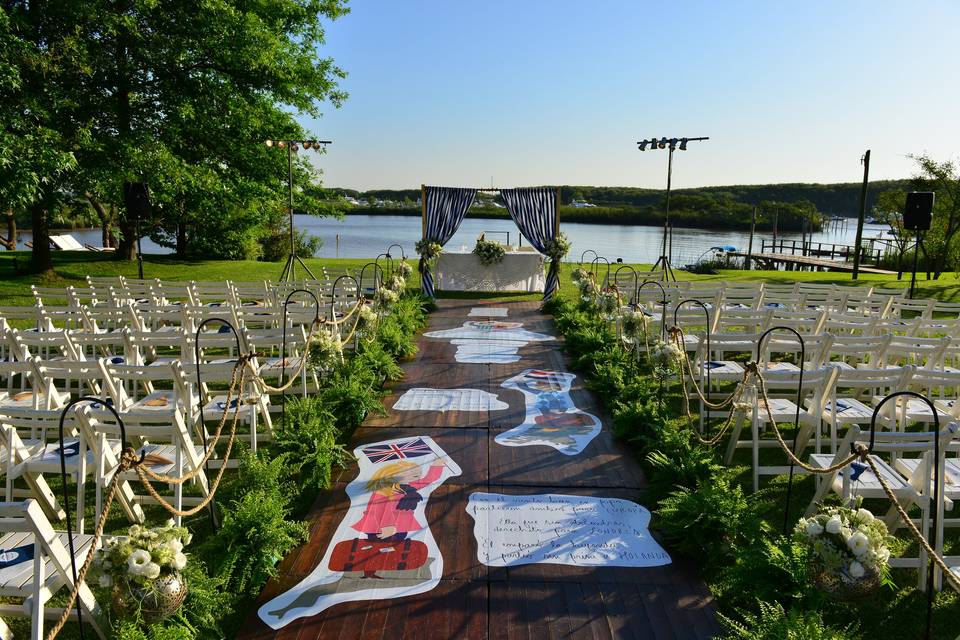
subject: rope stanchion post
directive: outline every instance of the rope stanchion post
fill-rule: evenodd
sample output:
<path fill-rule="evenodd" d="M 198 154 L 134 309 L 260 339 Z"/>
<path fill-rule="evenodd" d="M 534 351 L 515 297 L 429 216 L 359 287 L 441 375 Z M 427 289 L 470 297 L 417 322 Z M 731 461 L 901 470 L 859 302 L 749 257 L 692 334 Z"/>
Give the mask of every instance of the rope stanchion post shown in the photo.
<path fill-rule="evenodd" d="M 605 263 L 606 267 L 606 273 L 604 279 L 603 284 L 600 288 L 605 288 L 609 282 L 611 265 L 610 261 L 606 257 L 597 255 L 591 263 L 591 273 L 596 274 L 598 264 L 601 260 Z"/>
<path fill-rule="evenodd" d="M 584 259 L 587 253 L 592 253 L 595 257 L 598 255 L 597 252 L 591 249 L 586 249 L 588 250 L 583 251 L 581 255 L 580 260 L 578 264 L 579 267 L 582 267 L 585 261 Z"/>
<path fill-rule="evenodd" d="M 295 289 L 286 296 L 283 307 L 282 337 L 279 384 L 283 387 L 287 352 L 286 351 L 286 334 L 288 314 L 288 306 L 293 296 L 299 293 L 304 293 L 311 297 L 315 304 L 315 312 L 310 333 L 312 336 L 314 329 L 320 321 L 320 303 L 318 298 L 313 292 L 306 289 Z M 286 389 L 281 390 L 281 420 L 285 420 L 285 405 Z M 309 340 L 308 340 L 301 358 L 306 359 L 309 355 L 306 350 L 309 348 Z M 306 388 L 305 381 L 303 381 L 304 387 L 303 391 L 306 396 Z M 301 367 L 301 371 L 305 371 L 305 367 Z"/>
<path fill-rule="evenodd" d="M 635 299 L 637 300 L 636 305 L 639 306 L 639 292 L 646 287 L 650 285 L 653 285 L 659 288 L 661 292 L 661 298 L 660 302 L 661 306 L 661 339 L 666 339 L 666 325 L 665 318 L 668 302 L 667 295 L 665 289 L 659 281 L 651 280 L 647 279 L 636 288 Z"/>
<path fill-rule="evenodd" d="M 618 267 L 614 274 L 614 282 L 619 285 L 618 277 L 621 270 L 626 269 L 630 270 L 633 276 L 633 286 L 631 292 L 631 297 L 628 302 L 631 306 L 635 304 L 638 285 L 638 274 L 633 266 L 624 264 Z"/>
<path fill-rule="evenodd" d="M 704 355 L 704 359 L 701 363 L 701 377 L 705 370 L 706 379 L 706 392 L 707 404 L 709 404 L 711 391 L 711 376 L 709 362 L 711 351 L 710 341 L 711 335 L 711 320 L 709 308 L 705 303 L 698 299 L 687 299 L 680 302 L 675 306 L 674 313 L 674 327 L 678 326 L 678 314 L 682 306 L 689 303 L 698 305 L 703 309 L 706 321 L 705 328 L 705 333 L 706 351 Z M 702 411 L 700 416 L 701 430 L 706 421 L 705 411 Z M 682 340 L 678 346 L 686 358 L 686 349 L 685 344 Z M 681 392 L 686 393 L 685 387 Z"/>
<path fill-rule="evenodd" d="M 383 269 L 375 261 L 367 263 L 360 269 L 359 280 L 361 286 L 364 281 L 365 272 L 368 267 L 373 267 L 373 280 L 372 295 L 376 295 L 377 290 L 384 281 L 384 276 Z M 361 290 L 361 296 L 366 294 Z"/>
<path fill-rule="evenodd" d="M 205 471 L 209 473 L 209 447 L 205 425 L 204 414 L 204 402 L 202 388 L 200 352 L 200 338 L 203 327 L 214 322 L 218 322 L 230 329 L 235 339 L 238 357 L 240 359 L 242 351 L 240 337 L 236 327 L 227 320 L 220 318 L 207 318 L 198 325 L 195 336 L 194 348 L 199 420 L 199 424 L 195 425 L 198 434 L 204 443 L 205 463 Z M 211 499 L 209 512 L 212 530 L 216 532 L 219 528 L 219 520 L 216 513 L 216 506 L 215 501 Z M 229 408 L 229 396 L 226 407 Z"/>
<path fill-rule="evenodd" d="M 775 331 L 786 331 L 792 333 L 796 338 L 800 345 L 799 371 L 794 429 L 794 439 L 792 449 L 793 457 L 796 457 L 796 449 L 798 442 L 798 434 L 803 395 L 803 383 L 805 356 L 805 342 L 803 336 L 793 328 L 784 326 L 775 326 L 765 331 L 758 339 L 755 359 L 759 373 L 763 341 Z M 786 534 L 789 524 L 790 502 L 792 498 L 792 491 L 794 476 L 794 465 L 791 459 L 784 514 L 783 533 Z M 773 422 L 773 416 L 769 409 L 769 403 L 767 403 L 768 418 Z"/>
<path fill-rule="evenodd" d="M 68 546 L 70 554 L 71 570 L 73 585 L 70 597 L 58 622 L 47 638 L 55 638 L 69 617 L 73 604 L 77 603 L 77 617 L 81 639 L 85 638 L 82 616 L 82 608 L 77 600 L 80 584 L 83 583 L 95 552 L 114 498 L 117 483 L 121 472 L 131 467 L 139 466 L 143 460 L 143 456 L 136 458 L 132 449 L 128 447 L 124 422 L 115 408 L 99 397 L 84 396 L 72 400 L 62 409 L 59 419 L 59 449 L 61 480 L 63 494 Z M 115 471 L 108 486 L 107 497 L 97 523 L 90 549 L 79 573 L 76 564 L 76 554 L 69 503 L 68 478 L 66 467 L 66 454 L 64 432 L 65 417 L 69 412 L 82 402 L 98 405 L 111 413 L 116 421 L 120 432 L 122 453 L 120 464 Z"/>
<path fill-rule="evenodd" d="M 389 266 L 386 267 L 391 276 L 393 273 L 393 260 L 389 253 L 380 253 L 375 259 L 375 263 L 379 268 L 380 264 L 379 263 L 381 258 L 384 258 L 385 263 Z M 381 268 L 381 273 L 383 273 L 382 266 Z"/>
<path fill-rule="evenodd" d="M 885 396 L 876 406 L 871 417 L 869 444 L 865 454 L 866 461 L 897 508 L 902 520 L 921 538 L 921 545 L 928 556 L 926 627 L 925 637 L 929 639 L 932 625 L 932 612 L 938 555 L 935 549 L 931 549 L 925 535 L 915 528 L 912 521 L 896 500 L 895 496 L 885 483 L 871 456 L 875 447 L 876 437 L 876 419 L 884 404 L 893 399 L 908 397 L 921 400 L 926 403 L 932 413 L 934 429 L 933 438 L 934 451 L 933 470 L 933 499 L 931 505 L 931 530 L 937 533 L 942 499 L 940 492 L 940 426 L 939 413 L 935 405 L 928 397 L 914 391 L 898 391 Z M 923 492 L 929 498 L 929 472 L 921 466 L 924 476 Z M 939 540 L 935 540 L 935 545 L 939 546 Z M 945 573 L 950 574 L 949 568 Z"/>

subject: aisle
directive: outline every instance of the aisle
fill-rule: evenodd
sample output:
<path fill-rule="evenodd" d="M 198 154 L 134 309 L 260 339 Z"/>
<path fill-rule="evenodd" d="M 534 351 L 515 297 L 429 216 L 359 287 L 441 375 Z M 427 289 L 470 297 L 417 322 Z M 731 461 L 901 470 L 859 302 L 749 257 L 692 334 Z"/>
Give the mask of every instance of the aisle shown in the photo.
<path fill-rule="evenodd" d="M 364 467 L 345 468 L 310 510 L 311 542 L 291 552 L 279 565 L 280 578 L 269 582 L 239 637 L 291 639 L 416 638 L 706 638 L 717 632 L 711 596 L 696 572 L 675 558 L 670 561 L 638 521 L 644 510 L 610 498 L 642 504 L 643 473 L 626 448 L 615 440 L 595 399 L 578 376 L 570 381 L 569 403 L 557 389 L 571 379 L 558 340 L 551 320 L 532 302 L 487 304 L 463 300 L 443 300 L 430 318 L 430 337 L 420 336 L 418 358 L 404 366 L 406 375 L 385 400 L 388 416 L 368 419 L 355 435 L 354 447 L 363 447 Z M 594 567 L 607 545 L 586 545 L 613 530 L 637 532 L 631 544 L 644 546 L 609 553 L 620 559 Z M 563 535 L 530 535 L 545 510 L 573 510 L 563 523 Z M 371 535 L 368 495 L 396 499 L 374 518 L 396 524 Z M 598 505 L 631 521 L 600 528 L 591 518 Z M 418 459 L 430 461 L 410 473 L 401 469 Z M 504 560 L 503 548 L 513 549 L 523 560 Z M 421 403 L 461 407 L 444 411 L 430 410 Z M 478 532 L 482 539 L 487 562 L 478 560 Z M 516 496 L 555 495 L 529 503 Z M 471 389 L 449 397 L 434 390 Z M 418 530 L 417 520 L 424 517 L 429 530 Z M 647 563 L 652 566 L 608 566 L 612 564 Z M 500 386 L 525 371 L 525 378 Z M 352 509 L 347 487 L 357 500 Z M 549 555 L 569 553 L 567 560 Z M 274 630 L 260 615 L 270 616 Z"/>

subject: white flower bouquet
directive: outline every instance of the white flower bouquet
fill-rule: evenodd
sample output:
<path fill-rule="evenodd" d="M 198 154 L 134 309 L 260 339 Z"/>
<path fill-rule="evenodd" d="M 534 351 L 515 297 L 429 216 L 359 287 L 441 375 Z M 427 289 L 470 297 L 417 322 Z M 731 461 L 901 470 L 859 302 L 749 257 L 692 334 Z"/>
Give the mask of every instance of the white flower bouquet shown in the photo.
<path fill-rule="evenodd" d="M 394 274 L 390 279 L 386 285 L 387 289 L 398 294 L 403 292 L 406 285 L 406 281 L 404 277 L 398 274 Z"/>
<path fill-rule="evenodd" d="M 374 306 L 377 311 L 387 311 L 399 298 L 399 293 L 387 287 L 382 286 L 377 289 L 374 300 Z"/>
<path fill-rule="evenodd" d="M 638 310 L 628 309 L 623 312 L 620 319 L 621 335 L 622 340 L 628 344 L 634 344 L 640 342 L 647 330 L 647 317 L 642 311 Z"/>
<path fill-rule="evenodd" d="M 597 298 L 597 305 L 599 310 L 607 321 L 611 321 L 615 319 L 619 310 L 621 301 L 619 292 L 614 288 L 609 288 L 602 291 Z"/>
<path fill-rule="evenodd" d="M 809 518 L 801 518 L 794 529 L 794 538 L 810 550 L 809 569 L 818 587 L 839 598 L 848 598 L 871 593 L 885 580 L 888 573 L 890 553 L 888 545 L 892 539 L 884 522 L 878 519 L 868 510 L 861 507 L 859 499 L 854 508 L 840 507 L 822 507 L 819 513 Z"/>
<path fill-rule="evenodd" d="M 659 336 L 650 341 L 648 353 L 648 358 L 654 370 L 654 374 L 660 377 L 665 377 L 674 373 L 681 363 L 684 355 L 680 348 L 674 343 L 670 343 L 663 341 Z"/>
<path fill-rule="evenodd" d="M 342 346 L 339 333 L 334 327 L 329 330 L 321 329 L 317 331 L 310 346 L 309 357 L 311 363 L 315 369 L 319 369 L 323 371 L 329 370 L 331 365 L 335 360 L 342 359 Z"/>
<path fill-rule="evenodd" d="M 571 280 L 575 283 L 579 284 L 591 279 L 591 275 L 590 272 L 582 267 L 577 267 L 579 268 L 574 269 L 571 275 Z"/>
<path fill-rule="evenodd" d="M 409 264 L 404 261 L 400 261 L 397 265 L 395 269 L 395 273 L 402 277 L 406 279 L 413 273 L 413 268 Z"/>
<path fill-rule="evenodd" d="M 180 572 L 185 568 L 188 560 L 183 548 L 191 542 L 192 536 L 186 528 L 174 526 L 173 520 L 169 520 L 164 526 L 151 528 L 133 524 L 128 530 L 128 535 L 107 540 L 94 558 L 93 575 L 99 575 L 99 586 L 106 588 L 113 588 L 115 608 L 122 614 L 128 614 L 136 609 L 146 618 L 158 619 L 170 615 L 178 609 L 186 597 L 187 585 Z"/>
<path fill-rule="evenodd" d="M 377 318 L 377 314 L 370 305 L 363 304 L 358 312 L 357 329 L 358 333 L 363 336 L 368 336 L 376 324 Z"/>

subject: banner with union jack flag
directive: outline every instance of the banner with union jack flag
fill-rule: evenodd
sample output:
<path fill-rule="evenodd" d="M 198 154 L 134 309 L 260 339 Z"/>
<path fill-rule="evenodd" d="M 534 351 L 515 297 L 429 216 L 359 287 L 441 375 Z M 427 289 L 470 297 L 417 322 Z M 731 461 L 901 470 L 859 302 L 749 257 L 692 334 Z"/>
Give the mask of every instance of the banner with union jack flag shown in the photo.
<path fill-rule="evenodd" d="M 388 444 L 379 444 L 361 448 L 364 455 L 374 464 L 387 461 L 419 457 L 434 454 L 434 450 L 421 437 L 403 442 L 396 442 Z"/>

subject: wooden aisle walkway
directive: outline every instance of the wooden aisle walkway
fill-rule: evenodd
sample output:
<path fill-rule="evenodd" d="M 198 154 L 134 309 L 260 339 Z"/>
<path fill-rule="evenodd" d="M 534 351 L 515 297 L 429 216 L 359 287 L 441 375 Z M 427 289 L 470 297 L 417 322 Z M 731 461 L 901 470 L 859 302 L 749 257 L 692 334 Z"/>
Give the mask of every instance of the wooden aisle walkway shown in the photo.
<path fill-rule="evenodd" d="M 568 370 L 558 342 L 531 343 L 520 349 L 521 361 L 510 364 L 460 364 L 454 359 L 456 348 L 447 340 L 420 338 L 418 358 L 405 365 L 406 376 L 385 400 L 388 416 L 368 419 L 355 435 L 354 445 L 413 435 L 429 435 L 463 470 L 434 490 L 427 504 L 426 517 L 443 556 L 444 570 L 439 586 L 423 594 L 392 599 L 339 603 L 315 616 L 297 619 L 276 632 L 263 624 L 254 607 L 239 638 L 315 639 L 492 638 L 510 640 L 525 638 L 710 638 L 718 632 L 711 595 L 695 570 L 676 558 L 671 565 L 648 568 L 600 567 L 589 568 L 550 564 L 529 564 L 510 568 L 490 567 L 478 562 L 472 517 L 465 511 L 469 495 L 477 491 L 510 494 L 550 493 L 623 498 L 640 503 L 645 476 L 625 446 L 616 441 L 597 402 L 578 376 L 570 393 L 576 406 L 605 420 L 602 430 L 579 455 L 567 456 L 547 446 L 506 447 L 493 442 L 498 433 L 522 423 L 525 413 L 522 393 L 500 387 L 501 382 L 528 368 Z M 256 607 L 300 582 L 319 563 L 350 503 L 343 488 L 358 475 L 356 465 L 340 473 L 336 485 L 317 500 L 310 513 L 311 541 L 292 552 L 280 563 L 280 578 L 268 583 Z M 395 401 L 412 387 L 475 388 L 498 394 L 510 409 L 480 413 L 391 411 Z M 558 336 L 550 318 L 540 313 L 534 302 L 496 304 L 509 309 L 507 321 L 524 323 L 524 329 Z M 442 300 L 430 320 L 430 330 L 460 328 L 476 301 Z"/>

